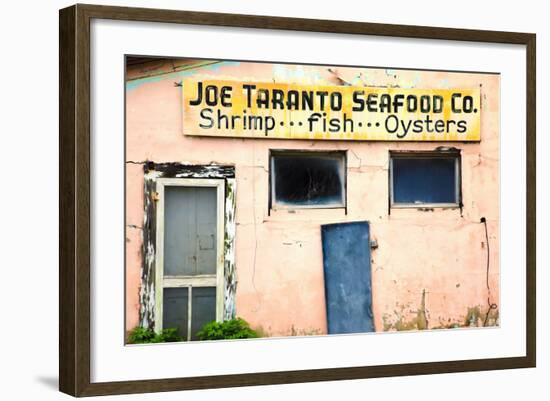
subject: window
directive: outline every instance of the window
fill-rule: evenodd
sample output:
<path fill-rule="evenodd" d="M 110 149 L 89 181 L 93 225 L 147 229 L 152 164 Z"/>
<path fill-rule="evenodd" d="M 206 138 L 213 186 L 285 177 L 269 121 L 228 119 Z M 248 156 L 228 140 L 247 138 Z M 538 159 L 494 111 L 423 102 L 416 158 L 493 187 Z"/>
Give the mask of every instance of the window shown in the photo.
<path fill-rule="evenodd" d="M 418 152 L 390 152 L 390 202 L 392 207 L 457 207 L 461 204 L 460 181 L 460 152 L 454 151 Z"/>
<path fill-rule="evenodd" d="M 157 180 L 158 203 L 157 214 L 157 251 L 155 283 L 156 297 L 156 310 L 155 329 L 158 333 L 164 328 L 177 328 L 179 335 L 188 340 L 194 340 L 198 331 L 207 323 L 214 320 L 222 321 L 223 311 L 223 216 L 224 180 L 212 179 L 161 178 Z"/>
<path fill-rule="evenodd" d="M 332 208 L 345 207 L 346 197 L 346 180 L 345 169 L 346 163 L 345 152 L 338 152 L 272 151 L 270 163 L 270 204 L 273 209 L 298 208 Z"/>

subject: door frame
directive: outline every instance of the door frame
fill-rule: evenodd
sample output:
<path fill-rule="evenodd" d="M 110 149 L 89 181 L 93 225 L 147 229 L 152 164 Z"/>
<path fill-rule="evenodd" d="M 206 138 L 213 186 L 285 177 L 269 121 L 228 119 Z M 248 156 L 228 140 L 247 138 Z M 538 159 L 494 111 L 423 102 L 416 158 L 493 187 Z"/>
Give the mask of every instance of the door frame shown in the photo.
<path fill-rule="evenodd" d="M 224 312 L 224 216 L 225 183 L 224 178 L 157 178 L 156 183 L 157 210 L 156 217 L 156 240 L 155 275 L 155 315 L 154 330 L 159 334 L 163 328 L 163 287 L 192 287 L 189 280 L 184 277 L 164 279 L 164 215 L 165 187 L 170 186 L 193 187 L 211 187 L 216 188 L 216 233 L 217 237 L 216 244 L 216 273 L 214 278 L 210 275 L 200 275 L 193 277 L 193 286 L 212 286 L 215 282 L 216 292 L 216 321 L 222 321 Z M 189 301 L 191 305 L 192 296 L 191 292 L 188 296 Z M 192 312 L 192 308 L 188 308 L 188 315 Z"/>

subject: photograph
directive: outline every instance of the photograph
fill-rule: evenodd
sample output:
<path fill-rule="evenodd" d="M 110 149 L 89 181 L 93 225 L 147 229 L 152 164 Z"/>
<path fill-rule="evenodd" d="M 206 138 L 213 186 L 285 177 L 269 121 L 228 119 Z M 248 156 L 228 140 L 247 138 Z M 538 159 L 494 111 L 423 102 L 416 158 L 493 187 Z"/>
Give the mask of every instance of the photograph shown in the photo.
<path fill-rule="evenodd" d="M 383 66 L 326 65 L 265 61 L 125 55 L 124 178 L 125 308 L 124 341 L 126 345 L 173 342 L 391 333 L 432 330 L 494 330 L 500 328 L 500 112 L 501 76 L 498 72 L 428 70 Z"/>
<path fill-rule="evenodd" d="M 450 388 L 486 388 L 486 393 L 513 394 L 518 386 L 501 386 L 512 371 L 537 367 L 536 260 L 536 137 L 537 33 L 531 23 L 515 21 L 516 11 L 505 21 L 479 17 L 494 14 L 494 7 L 455 10 L 446 22 L 414 7 L 414 19 L 407 20 L 401 8 L 394 7 L 397 14 L 360 17 L 355 8 L 328 8 L 317 16 L 310 8 L 283 7 L 277 12 L 254 12 L 216 7 L 207 12 L 199 2 L 195 8 L 181 9 L 77 4 L 59 9 L 59 106 L 59 208 L 58 213 L 59 239 L 59 391 L 77 397 L 280 385 L 292 387 L 315 382 L 337 382 L 345 386 L 327 398 L 350 392 L 351 382 L 369 379 L 368 394 L 386 394 L 388 381 L 406 387 L 391 389 L 399 395 L 426 394 L 424 378 L 414 379 L 414 391 L 407 387 L 411 376 L 434 375 L 442 384 L 428 393 L 438 395 Z M 17 92 L 28 97 L 32 90 Z"/>

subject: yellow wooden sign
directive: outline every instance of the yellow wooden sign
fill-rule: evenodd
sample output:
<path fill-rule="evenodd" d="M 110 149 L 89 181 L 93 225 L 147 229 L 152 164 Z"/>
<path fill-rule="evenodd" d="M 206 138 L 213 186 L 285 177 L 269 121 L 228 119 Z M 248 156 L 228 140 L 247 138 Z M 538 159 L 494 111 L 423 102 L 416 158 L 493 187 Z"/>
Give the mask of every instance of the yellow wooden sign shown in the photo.
<path fill-rule="evenodd" d="M 184 80 L 183 85 L 183 131 L 185 135 L 258 138 L 333 140 L 414 141 L 480 141 L 480 89 L 413 89 L 378 87 L 340 86 L 326 86 L 235 81 L 208 81 Z"/>

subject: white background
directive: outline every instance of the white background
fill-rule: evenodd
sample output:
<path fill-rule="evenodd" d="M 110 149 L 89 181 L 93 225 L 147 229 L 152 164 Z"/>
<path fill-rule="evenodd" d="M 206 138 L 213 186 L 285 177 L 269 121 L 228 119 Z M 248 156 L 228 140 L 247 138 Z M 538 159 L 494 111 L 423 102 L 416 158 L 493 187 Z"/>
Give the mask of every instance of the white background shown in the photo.
<path fill-rule="evenodd" d="M 57 10 L 71 3 L 58 1 L 13 4 L 2 11 L 2 31 L 1 94 L 2 101 L 1 126 L 4 183 L 0 198 L 3 212 L 1 242 L 3 277 L 1 296 L 4 314 L 0 331 L 1 363 L 3 378 L 0 393 L 15 399 L 58 399 L 66 397 L 57 392 L 57 164 L 58 23 Z M 543 133 L 550 129 L 543 116 L 548 104 L 544 89 L 548 89 L 548 57 L 545 53 L 550 31 L 540 2 L 526 1 L 508 6 L 499 1 L 491 4 L 465 1 L 442 7 L 442 3 L 396 1 L 378 6 L 355 1 L 321 4 L 317 2 L 256 2 L 234 1 L 229 4 L 203 0 L 186 2 L 170 1 L 142 2 L 117 2 L 116 5 L 149 6 L 197 10 L 395 23 L 534 32 L 538 33 L 538 150 L 538 239 L 538 283 L 539 348 L 537 369 L 459 374 L 261 387 L 240 389 L 214 390 L 121 397 L 131 399 L 180 399 L 184 396 L 191 400 L 235 399 L 242 400 L 298 398 L 334 399 L 344 394 L 360 398 L 455 399 L 474 398 L 512 399 L 516 398 L 543 399 L 548 397 L 542 380 L 550 374 L 548 349 L 544 342 L 545 323 L 543 316 L 550 299 L 541 289 L 547 275 L 542 267 L 547 264 L 548 252 L 544 250 L 545 224 L 549 217 L 544 207 L 549 193 L 543 185 L 549 166 L 548 158 L 541 157 L 549 141 Z"/>

